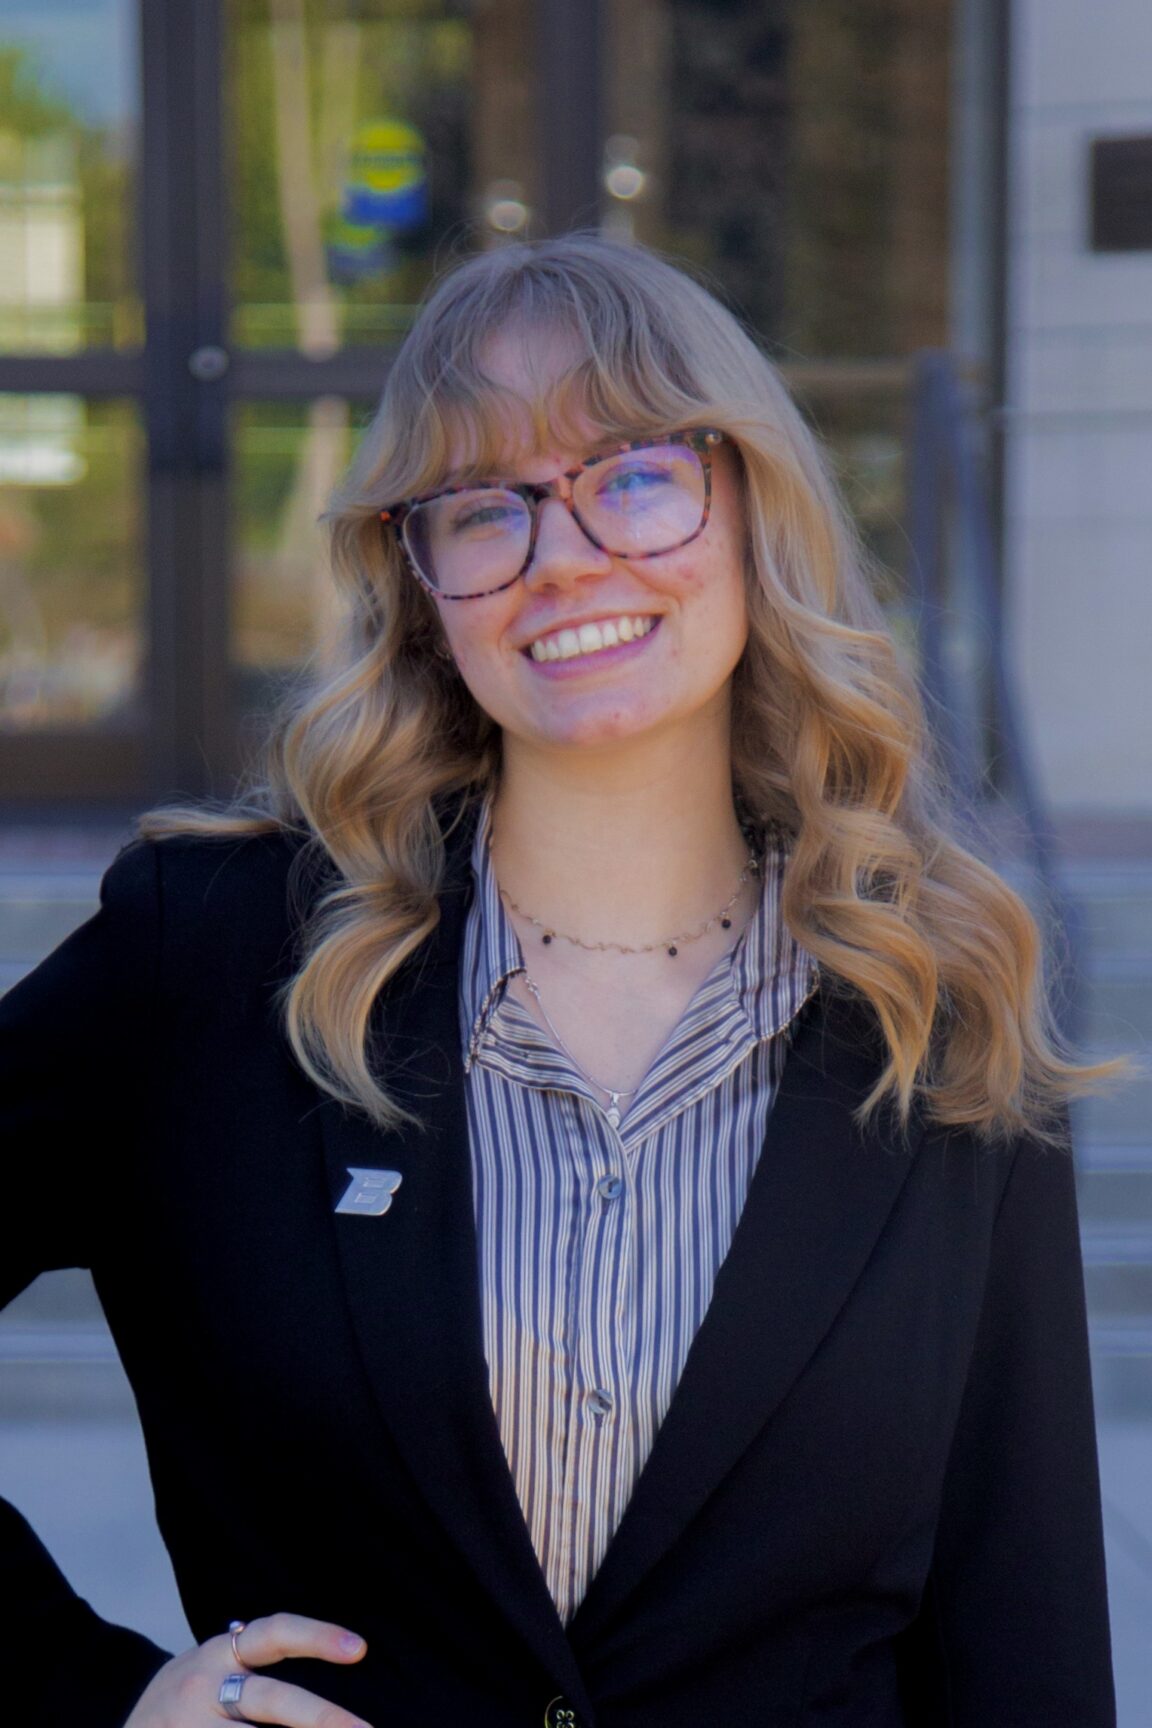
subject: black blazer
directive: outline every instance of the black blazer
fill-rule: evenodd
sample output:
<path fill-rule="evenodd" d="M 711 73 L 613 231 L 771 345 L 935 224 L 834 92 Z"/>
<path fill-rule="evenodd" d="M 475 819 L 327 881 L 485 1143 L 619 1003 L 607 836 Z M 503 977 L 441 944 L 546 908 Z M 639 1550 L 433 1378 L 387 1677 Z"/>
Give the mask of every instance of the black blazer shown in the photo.
<path fill-rule="evenodd" d="M 277 1028 L 270 993 L 295 967 L 294 842 L 177 839 L 126 848 L 104 878 L 102 909 L 0 1002 L 4 1301 L 47 1267 L 90 1266 L 140 1406 L 162 1529 L 196 1638 L 281 1608 L 347 1623 L 368 1638 L 368 1657 L 354 1669 L 302 1662 L 277 1669 L 388 1728 L 554 1728 L 1043 1728 L 1110 1728 L 1114 1721 L 1098 1483 L 1072 1162 L 1029 1141 L 982 1152 L 967 1132 L 917 1128 L 903 1145 L 886 1118 L 862 1136 L 850 1120 L 882 1064 L 876 1025 L 862 1003 L 820 989 L 802 1013 L 745 1211 L 666 1420 L 607 1556 L 569 1629 L 558 1620 L 528 1539 L 495 1424 L 483 1362 L 456 992 L 469 840 L 454 844 L 439 928 L 379 1002 L 372 1047 L 395 1089 L 424 1114 L 427 1131 L 383 1135 L 310 1084 Z M 165 1654 L 135 1634 L 108 1626 L 74 1596 L 22 1519 L 9 1508 L 0 1524 L 4 1698 L 23 1728 L 117 1728 Z M 382 1217 L 336 1215 L 351 1166 L 399 1170 L 403 1183 Z"/>

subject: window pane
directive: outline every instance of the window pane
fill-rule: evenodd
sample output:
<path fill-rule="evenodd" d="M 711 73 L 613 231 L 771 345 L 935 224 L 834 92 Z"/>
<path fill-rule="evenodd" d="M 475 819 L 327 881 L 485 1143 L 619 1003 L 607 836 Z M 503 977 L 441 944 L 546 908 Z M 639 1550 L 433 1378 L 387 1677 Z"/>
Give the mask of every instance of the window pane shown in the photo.
<path fill-rule="evenodd" d="M 531 0 L 492 0 L 484 6 L 433 0 L 228 0 L 228 96 L 233 167 L 233 342 L 252 347 L 286 347 L 321 356 L 348 344 L 394 342 L 411 321 L 412 307 L 437 263 L 472 242 L 471 223 L 481 245 L 526 226 L 536 199 L 536 147 L 529 54 L 535 26 Z"/>
<path fill-rule="evenodd" d="M 66 353 L 92 346 L 132 349 L 142 341 L 142 314 L 135 285 L 134 224 L 138 93 L 136 77 L 135 9 L 132 0 L 54 0 L 48 5 L 5 3 L 0 10 L 0 351 Z"/>
<path fill-rule="evenodd" d="M 845 382 L 818 365 L 798 370 L 790 380 L 794 396 L 821 439 L 871 562 L 873 589 L 884 608 L 889 623 L 912 665 L 918 663 L 919 647 L 915 610 L 910 601 L 909 543 L 907 525 L 908 391 L 901 381 Z"/>
<path fill-rule="evenodd" d="M 139 722 L 144 592 L 142 530 L 139 507 L 143 436 L 134 405 L 120 401 L 90 401 L 71 395 L 0 396 L 0 725 L 8 732 L 66 727 L 123 729 Z"/>
<path fill-rule="evenodd" d="M 881 597 L 911 653 L 915 634 L 906 613 L 905 450 L 908 388 L 904 362 L 923 347 L 948 346 L 952 260 L 949 201 L 951 40 L 955 0 L 924 0 L 900 7 L 881 0 L 606 0 L 605 98 L 607 122 L 602 185 L 603 227 L 612 234 L 639 239 L 694 263 L 719 283 L 774 356 L 788 367 L 799 402 L 823 437 L 865 540 L 874 555 Z"/>
<path fill-rule="evenodd" d="M 253 403 L 237 407 L 232 418 L 234 447 L 232 541 L 234 546 L 231 608 L 233 700 L 244 733 L 256 728 L 285 684 L 317 646 L 335 619 L 335 592 L 327 567 L 325 542 L 316 522 L 352 453 L 352 442 L 362 414 L 340 398 L 326 397 L 307 403 Z"/>
<path fill-rule="evenodd" d="M 924 0 L 899 6 L 880 0 L 607 0 L 605 225 L 695 261 L 714 273 L 762 334 L 788 354 L 804 357 L 891 357 L 948 341 L 950 48 L 955 0 Z"/>

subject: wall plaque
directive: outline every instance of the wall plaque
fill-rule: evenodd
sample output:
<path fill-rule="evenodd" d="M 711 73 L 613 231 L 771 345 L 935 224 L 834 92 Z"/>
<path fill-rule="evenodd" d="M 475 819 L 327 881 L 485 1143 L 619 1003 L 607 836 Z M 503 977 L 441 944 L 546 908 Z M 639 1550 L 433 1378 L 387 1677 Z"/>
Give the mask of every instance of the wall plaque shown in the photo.
<path fill-rule="evenodd" d="M 1097 251 L 1131 251 L 1152 250 L 1152 135 L 1093 139 L 1091 146 L 1091 248 Z"/>

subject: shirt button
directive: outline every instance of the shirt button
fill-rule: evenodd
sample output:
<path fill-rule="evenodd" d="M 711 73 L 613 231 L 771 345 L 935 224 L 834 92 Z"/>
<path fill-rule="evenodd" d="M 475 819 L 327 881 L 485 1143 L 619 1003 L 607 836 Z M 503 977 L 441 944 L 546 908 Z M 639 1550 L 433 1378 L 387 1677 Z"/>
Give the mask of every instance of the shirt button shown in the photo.
<path fill-rule="evenodd" d="M 623 1192 L 625 1184 L 621 1177 L 612 1175 L 605 1175 L 599 1179 L 596 1185 L 596 1190 L 601 1197 L 609 1201 L 618 1199 Z"/>
<path fill-rule="evenodd" d="M 589 1407 L 597 1417 L 602 1418 L 611 1413 L 613 1406 L 613 1401 L 611 1395 L 603 1389 L 596 1389 L 589 1394 L 588 1401 Z"/>
<path fill-rule="evenodd" d="M 580 1724 L 575 1712 L 563 1697 L 554 1700 L 548 1705 L 545 1715 L 545 1728 L 580 1728 Z"/>

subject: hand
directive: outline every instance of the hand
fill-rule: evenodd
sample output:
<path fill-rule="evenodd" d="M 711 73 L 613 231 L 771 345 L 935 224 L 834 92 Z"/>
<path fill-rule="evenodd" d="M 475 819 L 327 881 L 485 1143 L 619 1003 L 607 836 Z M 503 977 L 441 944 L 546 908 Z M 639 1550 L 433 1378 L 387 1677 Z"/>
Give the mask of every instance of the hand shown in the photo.
<path fill-rule="evenodd" d="M 236 1663 L 230 1634 L 220 1635 L 171 1659 L 154 1676 L 123 1728 L 214 1728 L 229 1717 L 219 1702 L 220 1686 L 229 1675 L 268 1666 L 290 1657 L 308 1657 L 344 1664 L 358 1662 L 366 1651 L 364 1639 L 340 1626 L 282 1612 L 250 1622 L 235 1638 L 242 1665 Z M 340 1707 L 300 1687 L 252 1671 L 245 1680 L 241 1708 L 244 1721 L 287 1728 L 370 1728 L 367 1724 Z"/>

